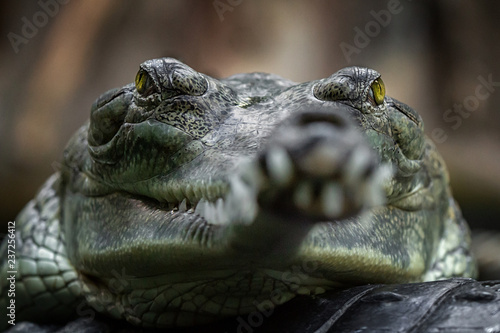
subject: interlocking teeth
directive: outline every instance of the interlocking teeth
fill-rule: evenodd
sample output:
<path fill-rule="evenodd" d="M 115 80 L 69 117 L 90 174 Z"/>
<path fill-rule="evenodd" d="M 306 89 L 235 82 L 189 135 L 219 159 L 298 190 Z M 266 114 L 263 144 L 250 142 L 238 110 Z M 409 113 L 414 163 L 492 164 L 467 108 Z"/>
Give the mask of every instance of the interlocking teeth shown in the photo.
<path fill-rule="evenodd" d="M 201 216 L 211 224 L 215 224 L 217 225 L 224 224 L 228 223 L 229 219 L 227 214 L 225 210 L 225 204 L 223 199 L 219 198 L 216 202 L 211 202 L 204 199 L 200 200 L 194 209 L 194 213 Z"/>
<path fill-rule="evenodd" d="M 177 182 L 173 181 L 166 187 L 164 191 L 162 204 L 164 208 L 169 210 L 173 213 L 176 212 L 192 214 L 197 213 L 207 218 L 207 221 L 217 223 L 223 223 L 229 219 L 224 211 L 224 203 L 221 198 L 225 196 L 229 186 L 226 182 L 218 180 L 214 181 L 210 178 L 205 180 L 201 180 L 187 184 L 183 182 Z"/>

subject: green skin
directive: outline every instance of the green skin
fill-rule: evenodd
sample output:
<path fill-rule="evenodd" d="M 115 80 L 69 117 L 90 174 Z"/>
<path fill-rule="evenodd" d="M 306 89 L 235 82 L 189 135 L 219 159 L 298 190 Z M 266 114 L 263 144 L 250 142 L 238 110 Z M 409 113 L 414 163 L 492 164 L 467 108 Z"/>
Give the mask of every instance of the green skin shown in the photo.
<path fill-rule="evenodd" d="M 278 305 L 300 294 L 317 294 L 329 289 L 359 284 L 417 282 L 460 276 L 474 278 L 476 271 L 469 249 L 469 231 L 451 194 L 446 167 L 431 141 L 424 136 L 422 118 L 408 106 L 376 90 L 380 75 L 376 71 L 357 67 L 345 68 L 325 79 L 298 84 L 269 73 L 240 74 L 220 80 L 201 74 L 171 57 L 143 62 L 134 84 L 105 93 L 92 106 L 90 122 L 83 126 L 67 145 L 61 170 L 52 176 L 16 219 L 16 321 L 64 321 L 75 315 L 92 316 L 96 311 L 143 326 L 168 327 L 201 324 Z M 0 308 L 9 305 L 6 260 L 2 265 Z M 3 242 L 2 259 L 7 258 L 7 241 Z"/>

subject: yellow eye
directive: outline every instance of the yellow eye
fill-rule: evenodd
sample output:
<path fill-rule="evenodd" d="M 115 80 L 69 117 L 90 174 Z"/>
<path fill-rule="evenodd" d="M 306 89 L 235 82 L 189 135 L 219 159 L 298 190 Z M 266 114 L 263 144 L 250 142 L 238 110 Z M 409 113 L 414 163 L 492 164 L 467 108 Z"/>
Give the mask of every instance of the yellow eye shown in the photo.
<path fill-rule="evenodd" d="M 379 105 L 383 103 L 385 95 L 385 86 L 381 78 L 376 78 L 371 85 L 371 92 L 372 90 L 374 100 L 377 105 Z"/>
<path fill-rule="evenodd" d="M 147 89 L 147 85 L 149 78 L 148 74 L 143 70 L 139 70 L 135 78 L 135 83 L 136 89 L 141 95 L 145 93 Z"/>

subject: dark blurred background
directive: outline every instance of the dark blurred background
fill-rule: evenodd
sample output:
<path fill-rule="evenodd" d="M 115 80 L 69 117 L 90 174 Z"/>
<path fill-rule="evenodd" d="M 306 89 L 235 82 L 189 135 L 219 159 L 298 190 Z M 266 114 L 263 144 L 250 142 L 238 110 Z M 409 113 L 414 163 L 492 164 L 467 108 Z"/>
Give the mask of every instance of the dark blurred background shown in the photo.
<path fill-rule="evenodd" d="M 453 189 L 467 219 L 474 228 L 500 229 L 500 67 L 498 59 L 500 55 L 500 3 L 491 1 L 400 1 L 390 0 L 365 2 L 343 1 L 306 1 L 222 0 L 218 1 L 170 0 L 129 1 L 109 0 L 43 0 L 39 1 L 3 1 L 0 5 L 0 94 L 0 222 L 5 226 L 33 196 L 48 176 L 55 171 L 65 145 L 72 134 L 88 117 L 91 104 L 102 92 L 132 82 L 140 63 L 151 58 L 174 56 L 197 70 L 216 77 L 223 77 L 242 72 L 262 71 L 275 73 L 295 81 L 305 81 L 326 77 L 344 66 L 361 65 L 373 68 L 382 73 L 388 94 L 414 107 L 424 118 L 428 135 L 434 138 L 450 170 Z"/>

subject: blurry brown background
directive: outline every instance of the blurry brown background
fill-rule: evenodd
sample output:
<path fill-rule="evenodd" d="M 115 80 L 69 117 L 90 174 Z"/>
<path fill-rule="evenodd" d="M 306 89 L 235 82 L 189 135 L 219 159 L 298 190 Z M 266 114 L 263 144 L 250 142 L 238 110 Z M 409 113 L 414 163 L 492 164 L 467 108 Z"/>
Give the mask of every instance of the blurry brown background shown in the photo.
<path fill-rule="evenodd" d="M 199 1 L 175 0 L 167 1 L 71 0 L 40 0 L 42 1 L 1 2 L 0 7 L 0 171 L 0 223 L 11 220 L 55 169 L 70 136 L 88 117 L 91 104 L 104 91 L 133 81 L 140 62 L 148 59 L 166 56 L 176 57 L 197 70 L 216 77 L 223 77 L 242 72 L 260 71 L 271 72 L 296 81 L 303 81 L 323 78 L 348 65 L 362 65 L 379 70 L 386 84 L 387 93 L 415 107 L 424 117 L 427 134 L 439 133 L 437 144 L 449 166 L 454 191 L 466 217 L 474 228 L 500 228 L 500 67 L 498 60 L 500 53 L 499 3 L 491 1 L 397 1 L 393 0 L 362 2 L 340 1 L 289 1 L 239 0 Z M 482 88 L 479 77 L 499 84 Z"/>

